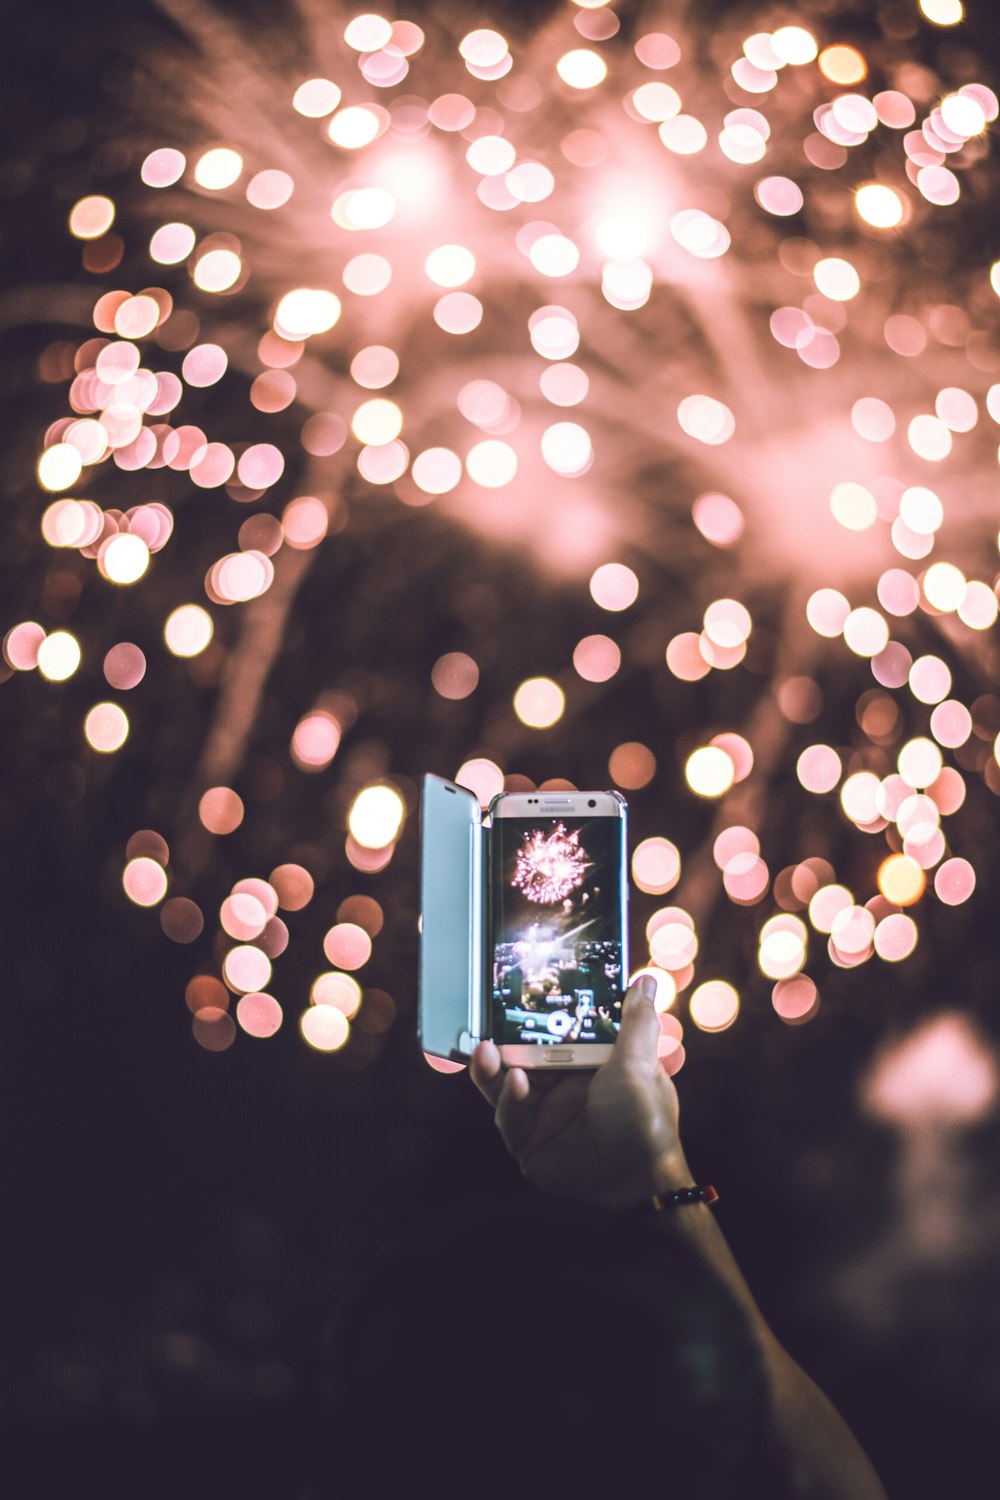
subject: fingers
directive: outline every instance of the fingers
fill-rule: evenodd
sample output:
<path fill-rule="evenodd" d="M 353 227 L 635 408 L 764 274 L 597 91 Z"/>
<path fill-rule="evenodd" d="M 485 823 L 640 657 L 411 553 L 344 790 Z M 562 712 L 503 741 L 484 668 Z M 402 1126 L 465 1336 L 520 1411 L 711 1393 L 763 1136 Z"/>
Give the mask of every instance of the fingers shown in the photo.
<path fill-rule="evenodd" d="M 470 1061 L 470 1073 L 476 1086 L 495 1110 L 495 1120 L 507 1147 L 515 1156 L 530 1136 L 535 1114 L 535 1103 L 527 1075 L 523 1069 L 515 1068 L 504 1074 L 499 1050 L 492 1041 L 484 1040 L 477 1045 Z"/>
<path fill-rule="evenodd" d="M 660 1034 L 659 1016 L 655 1008 L 656 980 L 650 975 L 644 975 L 627 991 L 623 1005 L 621 1025 L 612 1060 L 650 1070 L 657 1064 L 657 1046 Z"/>
<path fill-rule="evenodd" d="M 496 1122 L 507 1148 L 512 1154 L 517 1155 L 530 1137 L 534 1126 L 535 1104 L 527 1075 L 523 1069 L 513 1068 L 506 1075 L 496 1109 Z"/>
<path fill-rule="evenodd" d="M 484 1040 L 477 1044 L 471 1057 L 469 1067 L 471 1076 L 476 1087 L 491 1106 L 497 1108 L 504 1082 L 499 1049 L 491 1040 Z"/>

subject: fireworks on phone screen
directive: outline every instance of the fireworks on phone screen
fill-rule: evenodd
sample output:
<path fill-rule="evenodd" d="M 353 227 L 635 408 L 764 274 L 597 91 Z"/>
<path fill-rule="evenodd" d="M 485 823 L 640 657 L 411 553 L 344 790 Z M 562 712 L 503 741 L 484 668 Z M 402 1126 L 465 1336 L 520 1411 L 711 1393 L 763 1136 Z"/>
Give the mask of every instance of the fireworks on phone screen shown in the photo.
<path fill-rule="evenodd" d="M 497 1013 L 496 1039 L 506 1044 L 613 1043 L 617 1032 L 622 986 L 619 824 L 615 818 L 501 820 L 495 826 L 493 995 Z"/>

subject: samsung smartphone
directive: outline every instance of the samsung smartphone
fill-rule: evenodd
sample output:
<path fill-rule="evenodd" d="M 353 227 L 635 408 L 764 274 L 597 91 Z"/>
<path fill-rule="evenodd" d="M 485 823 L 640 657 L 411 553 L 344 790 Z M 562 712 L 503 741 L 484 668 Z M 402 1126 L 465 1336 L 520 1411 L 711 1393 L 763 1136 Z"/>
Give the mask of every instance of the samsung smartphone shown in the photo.
<path fill-rule="evenodd" d="M 618 792 L 547 792 L 503 794 L 493 802 L 489 857 L 490 910 L 487 989 L 492 991 L 492 1035 L 507 1065 L 595 1067 L 609 1059 L 618 1030 L 628 971 L 627 936 L 627 805 Z"/>

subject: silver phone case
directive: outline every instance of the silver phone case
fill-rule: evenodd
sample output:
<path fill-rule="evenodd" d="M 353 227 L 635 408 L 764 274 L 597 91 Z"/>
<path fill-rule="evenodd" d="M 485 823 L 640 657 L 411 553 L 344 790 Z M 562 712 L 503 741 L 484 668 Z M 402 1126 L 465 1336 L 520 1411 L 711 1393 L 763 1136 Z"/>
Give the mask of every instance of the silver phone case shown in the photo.
<path fill-rule="evenodd" d="M 482 812 L 477 797 L 467 789 L 433 775 L 424 776 L 421 803 L 421 917 L 418 996 L 418 1035 L 424 1052 L 456 1061 L 466 1061 L 484 1033 L 486 958 L 484 887 L 489 857 Z"/>
<path fill-rule="evenodd" d="M 421 912 L 418 995 L 418 1034 L 421 1048 L 431 1055 L 461 1062 L 467 1061 L 479 1040 L 492 1034 L 492 994 L 488 979 L 490 946 L 492 803 L 485 813 L 472 791 L 430 773 L 423 778 L 421 805 Z M 628 900 L 627 803 L 619 791 L 609 792 L 621 805 L 622 838 L 620 879 L 623 977 L 628 975 Z"/>

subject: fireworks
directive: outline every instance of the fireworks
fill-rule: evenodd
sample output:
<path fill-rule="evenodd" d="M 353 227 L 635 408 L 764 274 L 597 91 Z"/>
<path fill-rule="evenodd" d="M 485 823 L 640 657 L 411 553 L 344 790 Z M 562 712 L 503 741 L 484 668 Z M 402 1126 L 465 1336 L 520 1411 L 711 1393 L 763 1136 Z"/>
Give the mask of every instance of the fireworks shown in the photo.
<path fill-rule="evenodd" d="M 517 852 L 515 873 L 510 884 L 521 890 L 527 900 L 539 904 L 552 905 L 563 901 L 582 884 L 591 865 L 579 843 L 579 831 L 569 832 L 561 822 L 548 835 L 539 829 L 525 835 L 523 847 Z"/>
<path fill-rule="evenodd" d="M 412 785 L 445 744 L 482 800 L 534 770 L 538 737 L 551 735 L 584 785 L 602 778 L 577 747 L 604 741 L 610 697 L 627 682 L 637 704 L 665 704 L 666 724 L 631 719 L 601 754 L 617 787 L 657 791 L 655 816 L 638 801 L 635 881 L 645 893 L 678 896 L 649 917 L 650 954 L 683 992 L 719 902 L 755 909 L 760 973 L 783 1020 L 815 1014 L 819 987 L 803 970 L 818 937 L 824 969 L 907 958 L 928 907 L 963 903 L 974 888 L 984 807 L 1000 787 L 995 651 L 999 265 L 972 259 L 997 182 L 989 141 L 999 102 L 960 47 L 962 6 L 881 7 L 862 53 L 825 3 L 789 24 L 761 5 L 750 34 L 713 19 L 710 33 L 660 7 L 630 15 L 629 36 L 610 7 L 568 4 L 518 40 L 486 26 L 458 38 L 453 7 L 421 8 L 421 25 L 328 8 L 301 18 L 301 55 L 324 59 L 307 78 L 218 11 L 198 10 L 197 54 L 161 60 L 175 138 L 153 140 L 155 108 L 136 122 L 132 189 L 86 193 L 67 212 L 94 287 L 92 330 L 42 352 L 43 379 L 68 382 L 68 410 L 49 425 L 39 454 L 40 536 L 77 592 L 117 600 L 58 630 L 29 617 L 11 625 L 3 646 L 8 667 L 85 691 L 74 727 L 83 768 L 139 754 L 154 683 L 170 682 L 175 714 L 208 726 L 182 769 L 191 795 L 170 797 L 149 761 L 149 821 L 174 824 L 124 885 L 176 941 L 216 940 L 202 962 L 239 994 L 265 967 L 228 959 L 231 932 L 204 919 L 255 881 L 269 924 L 249 942 L 269 963 L 299 942 L 278 870 L 310 884 L 329 854 L 316 827 L 319 800 L 336 811 L 337 848 L 328 888 L 386 873 L 413 806 Z M 484 608 L 436 558 L 443 527 L 471 532 L 533 579 L 534 598 Z M 423 616 L 454 596 L 423 681 L 453 713 L 435 739 L 411 696 Z M 558 656 L 534 621 L 560 597 L 589 622 Z M 235 1036 L 219 982 L 196 1036 Z M 739 983 L 742 946 L 725 922 L 712 957 Z M 483 732 L 461 707 L 484 696 L 504 708 Z M 334 1050 L 351 1031 L 309 1022 L 306 1038 Z M 277 999 L 237 1009 L 271 1033 Z M 936 76 L 926 61 L 936 25 L 951 39 Z M 380 612 L 391 612 L 377 670 L 367 660 Z M 288 978 L 288 998 L 314 992 L 316 973 Z M 63 581 L 29 610 L 47 620 Z M 528 882 L 558 891 L 573 868 Z M 298 963 L 319 966 L 322 933 Z M 305 654 L 336 667 L 304 673 Z M 219 850 L 239 830 L 239 856 Z"/>

